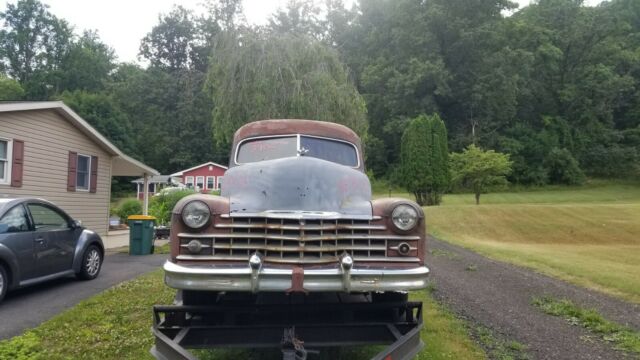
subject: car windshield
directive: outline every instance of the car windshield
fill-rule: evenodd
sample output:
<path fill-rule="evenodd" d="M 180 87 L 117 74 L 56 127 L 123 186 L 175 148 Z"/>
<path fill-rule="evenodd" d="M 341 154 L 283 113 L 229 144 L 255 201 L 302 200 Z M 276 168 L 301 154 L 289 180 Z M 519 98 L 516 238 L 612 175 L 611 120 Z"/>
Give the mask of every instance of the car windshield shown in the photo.
<path fill-rule="evenodd" d="M 238 164 L 255 162 L 297 156 L 307 156 L 321 159 L 352 167 L 358 166 L 358 159 L 355 146 L 349 143 L 330 139 L 300 135 L 300 149 L 298 149 L 298 136 L 289 136 L 251 139 L 242 142 L 238 148 L 236 160 Z"/>

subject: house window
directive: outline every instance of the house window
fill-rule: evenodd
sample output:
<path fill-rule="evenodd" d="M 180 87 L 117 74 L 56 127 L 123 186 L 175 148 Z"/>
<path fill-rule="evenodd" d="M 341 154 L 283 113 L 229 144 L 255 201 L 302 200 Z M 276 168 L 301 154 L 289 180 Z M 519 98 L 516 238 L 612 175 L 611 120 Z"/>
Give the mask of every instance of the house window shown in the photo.
<path fill-rule="evenodd" d="M 155 183 L 150 183 L 148 184 L 149 186 L 149 193 L 155 193 Z"/>
<path fill-rule="evenodd" d="M 203 190 L 204 188 L 204 176 L 197 176 L 196 179 L 196 184 L 197 190 Z"/>
<path fill-rule="evenodd" d="M 194 186 L 194 177 L 192 176 L 186 176 L 185 181 L 185 185 L 189 188 L 193 188 Z"/>
<path fill-rule="evenodd" d="M 218 176 L 217 179 L 217 188 L 215 189 L 219 190 L 220 190 L 220 189 L 222 185 L 223 176 Z"/>
<path fill-rule="evenodd" d="M 76 190 L 81 190 L 88 191 L 90 182 L 90 168 L 91 158 L 92 157 L 78 154 L 77 159 L 76 185 Z"/>
<path fill-rule="evenodd" d="M 215 189 L 215 177 L 213 176 L 207 176 L 207 188 L 208 190 L 212 190 Z"/>
<path fill-rule="evenodd" d="M 8 184 L 10 181 L 10 169 L 11 164 L 10 161 L 11 157 L 10 151 L 11 153 L 11 141 L 7 139 L 0 139 L 0 184 Z"/>

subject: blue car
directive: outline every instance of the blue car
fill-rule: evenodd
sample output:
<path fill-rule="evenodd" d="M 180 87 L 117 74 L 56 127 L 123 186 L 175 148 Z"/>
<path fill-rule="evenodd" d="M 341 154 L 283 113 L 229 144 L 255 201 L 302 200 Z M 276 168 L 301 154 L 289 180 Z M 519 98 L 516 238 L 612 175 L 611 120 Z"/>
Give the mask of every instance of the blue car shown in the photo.
<path fill-rule="evenodd" d="M 98 234 L 81 226 L 80 222 L 73 219 L 61 209 L 46 200 L 33 198 L 2 198 L 0 202 L 0 303 L 9 290 L 42 282 L 65 276 L 74 275 L 80 279 L 89 280 L 96 278 L 100 272 L 104 256 L 103 242 Z"/>

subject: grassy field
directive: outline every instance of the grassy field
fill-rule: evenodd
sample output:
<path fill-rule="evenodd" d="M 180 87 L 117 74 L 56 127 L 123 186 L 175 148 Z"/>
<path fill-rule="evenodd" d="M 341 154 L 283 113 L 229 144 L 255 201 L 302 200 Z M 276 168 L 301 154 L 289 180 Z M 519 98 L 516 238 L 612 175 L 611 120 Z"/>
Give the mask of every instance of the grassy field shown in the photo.
<path fill-rule="evenodd" d="M 152 324 L 152 304 L 168 304 L 172 302 L 174 291 L 165 286 L 162 280 L 162 271 L 158 270 L 131 281 L 120 284 L 109 290 L 82 302 L 78 305 L 20 336 L 0 342 L 0 359 L 152 359 L 149 350 L 154 342 L 150 329 Z M 424 310 L 425 326 L 421 336 L 427 345 L 417 358 L 422 359 L 486 359 L 486 355 L 469 336 L 465 324 L 432 299 L 428 291 L 414 293 L 412 298 L 424 300 Z M 226 359 L 251 358 L 247 353 L 240 354 L 236 351 L 224 351 L 205 358 Z M 372 348 L 356 349 L 348 354 L 350 359 L 368 359 L 376 350 Z M 262 351 L 257 357 L 263 358 Z"/>
<path fill-rule="evenodd" d="M 544 273 L 564 279 L 579 285 L 599 290 L 640 304 L 640 185 L 596 182 L 582 187 L 570 188 L 562 187 L 482 195 L 480 206 L 473 205 L 474 199 L 472 194 L 445 195 L 442 206 L 425 208 L 429 233 L 437 237 L 469 248 L 491 257 L 532 268 Z"/>

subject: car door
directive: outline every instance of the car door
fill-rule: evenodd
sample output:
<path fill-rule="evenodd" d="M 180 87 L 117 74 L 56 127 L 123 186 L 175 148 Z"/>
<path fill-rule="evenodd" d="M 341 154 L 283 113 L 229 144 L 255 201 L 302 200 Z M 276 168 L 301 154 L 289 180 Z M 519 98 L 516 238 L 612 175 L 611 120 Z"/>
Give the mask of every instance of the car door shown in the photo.
<path fill-rule="evenodd" d="M 38 276 L 43 276 L 57 273 L 71 269 L 75 247 L 75 232 L 70 220 L 65 214 L 55 207 L 42 203 L 28 203 L 27 208 L 31 217 L 35 231 L 34 232 L 34 239 L 36 263 Z"/>
<path fill-rule="evenodd" d="M 19 281 L 27 280 L 37 276 L 36 272 L 34 248 L 34 233 L 31 226 L 28 214 L 23 204 L 18 204 L 7 211 L 0 219 L 0 242 L 14 253 L 17 259 L 20 276 Z"/>

